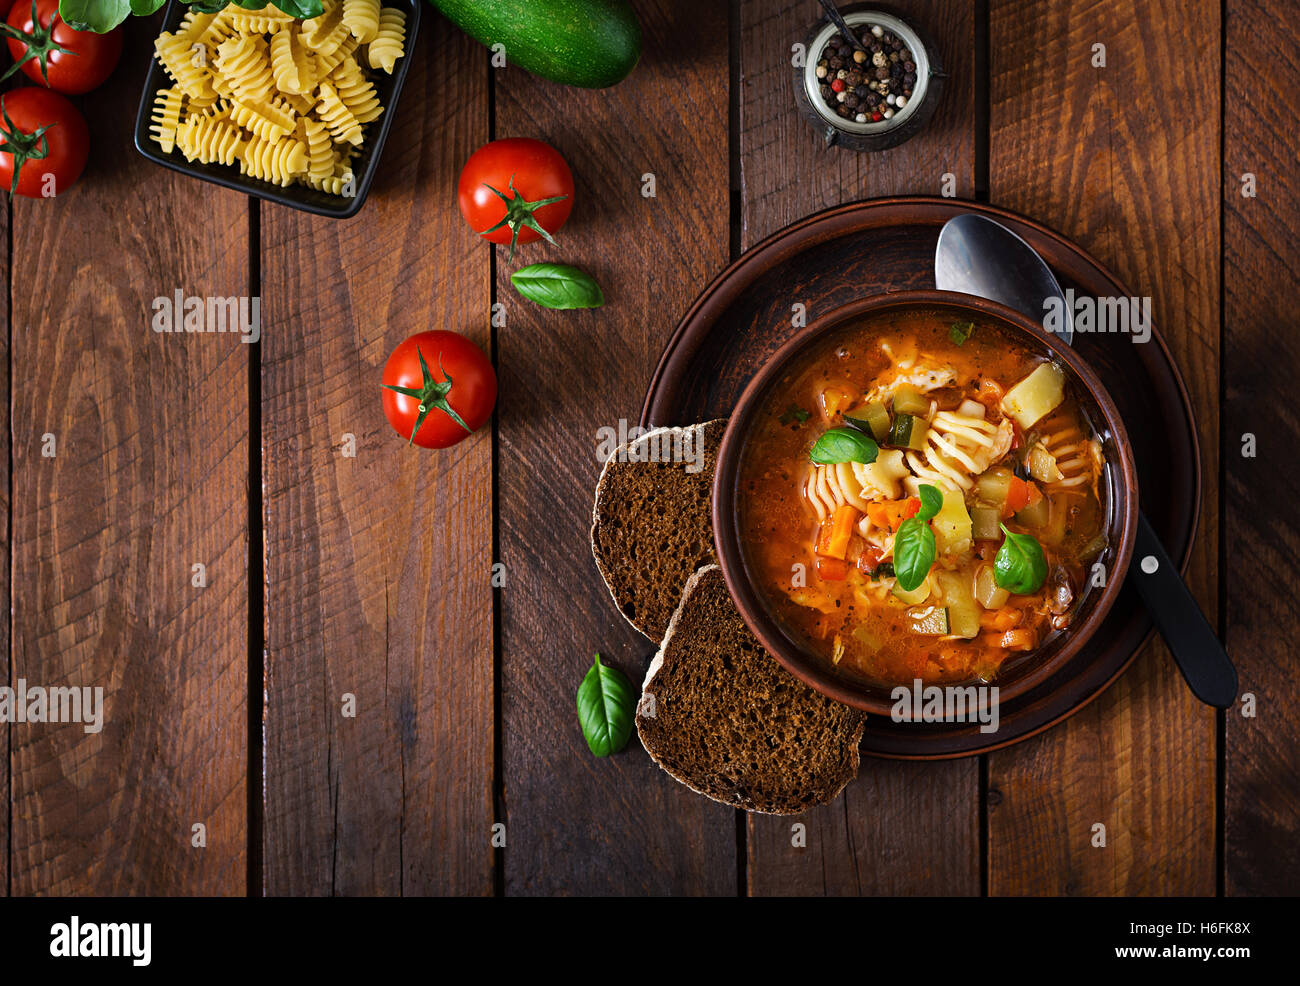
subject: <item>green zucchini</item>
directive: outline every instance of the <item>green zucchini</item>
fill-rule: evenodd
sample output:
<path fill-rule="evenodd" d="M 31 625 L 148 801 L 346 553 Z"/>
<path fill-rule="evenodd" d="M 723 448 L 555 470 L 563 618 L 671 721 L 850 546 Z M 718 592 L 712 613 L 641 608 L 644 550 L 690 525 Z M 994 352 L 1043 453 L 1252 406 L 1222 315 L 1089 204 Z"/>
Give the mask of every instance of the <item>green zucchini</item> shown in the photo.
<path fill-rule="evenodd" d="M 893 409 L 895 414 L 909 414 L 915 416 L 923 416 L 929 413 L 930 401 L 916 388 L 907 384 L 899 384 L 893 392 Z"/>
<path fill-rule="evenodd" d="M 904 448 L 920 451 L 925 448 L 928 429 L 928 424 L 921 418 L 905 413 L 898 413 L 894 418 L 890 431 L 888 444 L 897 448 Z"/>
<path fill-rule="evenodd" d="M 908 609 L 909 627 L 912 632 L 917 634 L 935 636 L 941 636 L 950 634 L 949 610 L 944 607 L 929 607 Z"/>
<path fill-rule="evenodd" d="M 860 406 L 856 409 L 844 415 L 845 420 L 856 426 L 860 424 L 868 428 L 878 443 L 885 443 L 888 437 L 891 425 L 891 421 L 889 413 L 882 402 L 875 401 Z"/>
<path fill-rule="evenodd" d="M 488 47 L 503 45 L 506 62 L 552 81 L 585 88 L 602 88 L 614 85 L 627 76 L 637 64 L 641 49 L 641 31 L 636 15 L 626 0 L 529 0 L 524 4 L 513 0 L 429 0 L 454 24 Z"/>

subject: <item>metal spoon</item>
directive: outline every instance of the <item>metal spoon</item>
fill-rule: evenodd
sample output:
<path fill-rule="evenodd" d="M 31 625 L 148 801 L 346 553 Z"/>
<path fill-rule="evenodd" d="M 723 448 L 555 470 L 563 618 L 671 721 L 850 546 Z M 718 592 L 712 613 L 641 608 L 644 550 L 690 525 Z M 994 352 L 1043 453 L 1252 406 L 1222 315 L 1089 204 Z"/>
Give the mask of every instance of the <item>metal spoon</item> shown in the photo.
<path fill-rule="evenodd" d="M 819 0 L 829 18 L 839 31 L 850 43 L 857 50 L 868 53 L 868 49 L 846 23 L 833 0 Z"/>
<path fill-rule="evenodd" d="M 941 230 L 935 256 L 936 285 L 940 290 L 960 292 L 999 302 L 1037 321 L 1043 318 L 1049 299 L 1056 299 L 1068 316 L 1056 333 L 1067 345 L 1073 341 L 1072 318 L 1057 280 L 1041 257 L 1022 238 L 995 221 L 969 212 L 950 219 Z M 1231 706 L 1237 697 L 1238 681 L 1236 670 L 1145 515 L 1139 512 L 1134 561 L 1138 570 L 1129 574 L 1157 629 L 1162 635 L 1192 692 L 1204 703 L 1221 709 Z"/>
<path fill-rule="evenodd" d="M 1020 237 L 997 222 L 975 213 L 965 213 L 950 219 L 941 230 L 935 256 L 936 283 L 940 290 L 956 291 L 999 302 L 1037 321 L 1042 321 L 1049 300 L 1055 299 L 1061 312 L 1067 311 L 1064 295 L 1054 275 L 1037 253 Z M 1065 344 L 1072 345 L 1073 333 L 1072 319 L 1063 319 L 1057 333 Z"/>

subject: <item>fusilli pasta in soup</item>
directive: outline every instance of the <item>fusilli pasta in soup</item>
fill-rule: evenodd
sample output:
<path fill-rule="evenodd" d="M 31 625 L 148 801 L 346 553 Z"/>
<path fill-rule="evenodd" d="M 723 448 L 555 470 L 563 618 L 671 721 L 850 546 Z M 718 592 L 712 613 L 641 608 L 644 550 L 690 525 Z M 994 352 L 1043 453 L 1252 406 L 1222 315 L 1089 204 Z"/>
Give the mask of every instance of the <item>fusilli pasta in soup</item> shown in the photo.
<path fill-rule="evenodd" d="M 1090 565 L 1106 549 L 1107 495 L 1102 448 L 1081 406 L 1066 390 L 1062 368 L 1029 351 L 994 325 L 950 324 L 909 311 L 823 337 L 771 386 L 741 454 L 737 504 L 744 561 L 769 610 L 787 630 L 844 674 L 882 685 L 991 681 L 1069 627 L 1090 587 Z"/>

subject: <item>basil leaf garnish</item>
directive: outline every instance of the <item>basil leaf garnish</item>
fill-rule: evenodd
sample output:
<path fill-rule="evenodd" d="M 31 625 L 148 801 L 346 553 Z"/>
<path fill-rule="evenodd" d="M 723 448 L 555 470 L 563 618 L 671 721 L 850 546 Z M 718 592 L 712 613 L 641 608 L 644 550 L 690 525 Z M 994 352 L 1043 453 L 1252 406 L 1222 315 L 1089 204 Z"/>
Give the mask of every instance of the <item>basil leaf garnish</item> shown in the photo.
<path fill-rule="evenodd" d="M 592 667 L 587 673 L 577 691 L 577 711 L 584 737 L 592 753 L 600 758 L 621 751 L 626 745 L 633 729 L 636 699 L 630 683 L 626 676 L 616 668 L 605 666 L 597 653 Z"/>
<path fill-rule="evenodd" d="M 1020 595 L 1029 595 L 1038 591 L 1044 583 L 1047 573 L 1047 564 L 1041 544 L 1031 535 L 1013 533 L 1001 524 L 1005 539 L 994 559 L 995 584 L 999 587 Z"/>
<path fill-rule="evenodd" d="M 810 452 L 810 457 L 813 462 L 819 464 L 834 464 L 850 462 L 870 463 L 876 460 L 879 449 L 875 441 L 855 429 L 844 427 L 829 429 L 819 437 Z"/>
<path fill-rule="evenodd" d="M 949 333 L 950 339 L 958 346 L 960 346 L 972 335 L 975 325 L 971 322 L 956 322 L 951 325 Z"/>
<path fill-rule="evenodd" d="M 901 523 L 895 537 L 893 552 L 893 566 L 898 585 L 905 591 L 912 592 L 922 584 L 935 561 L 937 553 L 936 538 L 928 522 L 943 506 L 943 493 L 933 485 L 926 484 L 919 487 L 921 507 L 917 514 Z"/>
<path fill-rule="evenodd" d="M 894 541 L 894 569 L 898 585 L 908 593 L 918 588 L 925 579 L 936 558 L 936 539 L 927 521 L 914 517 L 903 521 L 900 525 Z"/>
<path fill-rule="evenodd" d="M 275 0 L 276 7 L 285 13 L 298 19 L 309 19 L 321 16 L 323 12 L 323 5 L 321 0 L 286 0 L 283 4 L 279 0 Z M 260 2 L 260 0 L 235 0 L 239 5 L 249 9 L 260 9 L 251 5 Z"/>
<path fill-rule="evenodd" d="M 517 290 L 526 298 L 546 308 L 563 310 L 602 307 L 605 301 L 601 288 L 592 276 L 575 267 L 551 263 L 539 263 L 524 267 L 511 274 L 511 280 Z"/>
<path fill-rule="evenodd" d="M 919 497 L 921 501 L 921 507 L 915 517 L 922 521 L 927 521 L 935 516 L 942 508 L 944 500 L 942 492 L 937 488 L 928 484 L 919 486 Z"/>

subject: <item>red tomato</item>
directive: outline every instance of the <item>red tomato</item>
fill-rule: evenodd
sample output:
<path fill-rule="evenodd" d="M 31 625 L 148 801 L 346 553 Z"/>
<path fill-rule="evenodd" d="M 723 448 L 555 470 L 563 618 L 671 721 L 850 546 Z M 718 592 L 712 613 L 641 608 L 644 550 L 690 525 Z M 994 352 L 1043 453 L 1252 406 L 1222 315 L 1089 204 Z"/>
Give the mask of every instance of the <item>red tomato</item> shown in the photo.
<path fill-rule="evenodd" d="M 0 96 L 0 136 L 8 150 L 0 151 L 0 184 L 17 194 L 36 199 L 64 193 L 78 180 L 87 162 L 89 146 L 89 134 L 85 118 L 66 97 L 40 87 L 23 87 Z"/>
<path fill-rule="evenodd" d="M 459 442 L 489 421 L 497 393 L 497 381 L 492 365 L 481 349 L 462 335 L 448 331 L 426 331 L 406 339 L 391 354 L 385 366 L 382 378 L 384 411 L 391 425 L 404 438 L 426 448 L 446 448 Z"/>
<path fill-rule="evenodd" d="M 490 142 L 479 149 L 469 158 L 460 175 L 458 189 L 460 210 L 472 229 L 493 243 L 510 244 L 512 258 L 516 243 L 530 243 L 543 238 L 553 243 L 552 235 L 567 221 L 572 208 L 574 188 L 572 172 L 557 150 L 542 141 L 528 138 L 510 138 Z"/>
<path fill-rule="evenodd" d="M 16 0 L 6 19 L 9 52 L 16 63 L 3 77 L 11 75 L 18 67 L 35 82 L 65 94 L 82 94 L 96 88 L 106 80 L 118 63 L 123 49 L 123 34 L 121 26 L 103 34 L 74 30 L 58 16 L 58 0 Z"/>

